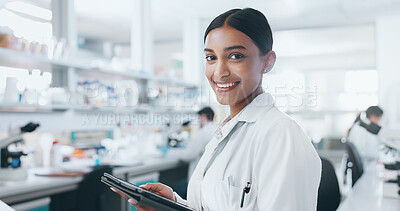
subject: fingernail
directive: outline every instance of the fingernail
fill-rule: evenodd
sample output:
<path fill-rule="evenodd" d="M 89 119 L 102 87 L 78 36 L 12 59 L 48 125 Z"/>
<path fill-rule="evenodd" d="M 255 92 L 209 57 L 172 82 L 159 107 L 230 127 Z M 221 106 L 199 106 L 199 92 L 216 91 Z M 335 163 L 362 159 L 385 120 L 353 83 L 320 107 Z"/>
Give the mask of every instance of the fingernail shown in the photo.
<path fill-rule="evenodd" d="M 111 187 L 110 188 L 111 190 L 115 192 L 115 189 Z"/>
<path fill-rule="evenodd" d="M 137 201 L 136 200 L 131 198 L 132 199 L 130 199 L 127 201 L 133 205 L 136 205 L 137 203 Z"/>

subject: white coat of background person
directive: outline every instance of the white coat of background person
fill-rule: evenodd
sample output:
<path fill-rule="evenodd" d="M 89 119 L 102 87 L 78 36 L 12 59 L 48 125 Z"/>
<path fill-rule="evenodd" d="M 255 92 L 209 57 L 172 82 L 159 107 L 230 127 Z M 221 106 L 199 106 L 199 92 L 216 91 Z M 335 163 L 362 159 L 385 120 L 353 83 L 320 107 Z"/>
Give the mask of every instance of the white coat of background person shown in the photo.
<path fill-rule="evenodd" d="M 356 118 L 353 125 L 349 130 L 347 139 L 354 144 L 361 157 L 367 160 L 374 160 L 378 159 L 379 155 L 379 149 L 381 144 L 381 137 L 373 133 L 368 131 L 365 127 L 366 123 L 361 120 L 361 115 L 365 115 L 361 112 Z M 365 112 L 366 117 L 370 123 L 370 124 L 379 125 L 383 114 L 383 110 L 377 106 L 369 106 Z"/>
<path fill-rule="evenodd" d="M 317 206 L 317 198 L 321 172 L 321 161 L 310 140 L 299 125 L 291 118 L 276 108 L 271 95 L 263 92 L 262 84 L 263 76 L 272 70 L 277 57 L 272 49 L 272 31 L 266 18 L 260 11 L 250 8 L 244 9 L 232 9 L 216 17 L 209 25 L 204 36 L 205 50 L 205 74 L 220 104 L 229 105 L 230 115 L 220 124 L 205 151 L 189 182 L 188 191 L 188 201 L 182 200 L 169 186 L 159 183 L 148 183 L 140 187 L 187 205 L 198 211 L 205 210 L 214 210 L 223 211 L 227 210 L 270 211 L 315 211 Z M 155 210 L 142 205 L 115 189 L 140 211 Z"/>
<path fill-rule="evenodd" d="M 216 127 L 213 121 L 214 119 L 214 111 L 209 107 L 205 107 L 197 112 L 199 116 L 200 129 L 199 130 L 194 138 L 189 140 L 187 144 L 184 148 L 173 148 L 169 150 L 167 156 L 170 157 L 177 158 L 188 163 L 189 161 L 188 180 L 189 180 L 201 157 L 205 150 L 205 146 L 209 143 L 213 136 L 215 131 Z"/>
<path fill-rule="evenodd" d="M 383 115 L 383 111 L 380 107 L 376 106 L 370 106 L 366 111 L 359 114 L 354 122 L 353 126 L 349 130 L 347 137 L 349 141 L 353 142 L 359 152 L 363 158 L 370 159 L 375 159 L 379 158 L 379 150 L 384 143 L 388 147 L 400 150 L 400 130 L 388 128 L 387 126 L 380 126 L 381 119 Z"/>

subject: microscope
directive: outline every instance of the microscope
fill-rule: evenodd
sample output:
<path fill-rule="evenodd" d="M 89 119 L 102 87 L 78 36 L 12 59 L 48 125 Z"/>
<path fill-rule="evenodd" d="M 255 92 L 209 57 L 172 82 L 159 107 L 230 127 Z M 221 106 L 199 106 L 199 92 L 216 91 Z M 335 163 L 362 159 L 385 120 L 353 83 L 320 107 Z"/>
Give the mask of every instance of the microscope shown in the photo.
<path fill-rule="evenodd" d="M 367 131 L 371 133 L 379 136 L 382 138 L 381 140 L 385 146 L 386 152 L 384 153 L 388 153 L 392 152 L 393 155 L 396 155 L 396 159 L 394 163 L 384 163 L 384 167 L 389 170 L 393 170 L 397 171 L 397 180 L 392 180 L 389 182 L 397 183 L 400 189 L 400 134 L 400 130 L 394 130 L 383 127 L 380 126 L 368 120 L 364 111 L 360 115 L 360 126 L 365 128 Z M 400 190 L 399 188 L 398 193 L 400 196 Z"/>
<path fill-rule="evenodd" d="M 396 155 L 396 161 L 393 163 L 384 163 L 384 167 L 389 170 L 396 170 L 397 172 L 397 180 L 389 181 L 392 182 L 397 183 L 400 189 L 400 130 L 394 130 L 383 127 L 380 126 L 368 120 L 366 113 L 367 112 L 362 112 L 360 115 L 360 126 L 365 128 L 367 131 L 371 133 L 379 136 L 382 138 L 381 140 L 385 146 L 386 151 L 385 153 L 393 152 L 391 153 L 395 155 Z M 398 190 L 398 194 L 400 195 L 400 190 Z"/>
<path fill-rule="evenodd" d="M 385 164 L 384 162 L 384 167 L 389 170 L 396 170 L 397 172 L 397 180 L 392 180 L 389 182 L 397 183 L 399 187 L 398 193 L 400 196 L 400 163 L 399 156 L 397 156 L 397 160 L 393 163 Z M 400 154 L 400 141 L 398 140 L 384 139 L 382 140 L 388 152 L 389 151 L 393 151 L 398 154 Z"/>
<path fill-rule="evenodd" d="M 172 132 L 173 133 L 168 134 L 168 146 L 171 147 L 180 147 L 185 141 L 189 139 L 190 134 L 189 133 L 190 129 L 189 127 L 190 121 L 185 121 L 187 122 L 182 123 L 181 127 Z"/>
<path fill-rule="evenodd" d="M 9 134 L 7 138 L 0 140 L 0 181 L 7 180 L 21 180 L 27 177 L 27 170 L 21 167 L 21 157 L 27 155 L 21 150 L 16 147 L 10 147 L 24 142 L 22 135 L 28 132 L 33 132 L 36 128 L 40 126 L 38 123 L 31 122 L 22 127 L 19 127 L 9 131 Z"/>

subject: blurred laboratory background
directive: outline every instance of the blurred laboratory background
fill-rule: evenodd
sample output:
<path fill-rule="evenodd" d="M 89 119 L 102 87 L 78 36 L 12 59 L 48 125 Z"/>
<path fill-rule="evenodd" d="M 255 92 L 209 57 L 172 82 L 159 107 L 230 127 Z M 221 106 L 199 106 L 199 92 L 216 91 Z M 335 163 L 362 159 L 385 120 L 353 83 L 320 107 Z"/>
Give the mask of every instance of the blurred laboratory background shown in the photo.
<path fill-rule="evenodd" d="M 264 76 L 263 89 L 272 94 L 278 107 L 297 121 L 303 127 L 324 162 L 318 205 L 318 211 L 341 210 L 400 210 L 400 143 L 395 135 L 400 128 L 400 0 L 285 0 L 281 1 L 263 0 L 201 0 L 112 0 L 0 0 L 0 209 L 1 201 L 17 210 L 49 210 L 53 211 L 90 210 L 136 210 L 127 201 L 109 190 L 99 179 L 104 171 L 134 183 L 161 182 L 174 187 L 184 195 L 191 160 L 177 155 L 190 145 L 208 124 L 218 125 L 229 113 L 229 108 L 218 104 L 204 74 L 203 34 L 210 21 L 219 14 L 233 8 L 253 7 L 263 12 L 272 26 L 277 62 L 273 70 Z M 375 145 L 349 141 L 349 129 L 363 120 L 368 124 L 377 123 L 380 127 L 392 130 L 392 136 L 380 137 L 366 128 L 360 128 L 378 141 Z M 379 106 L 384 115 L 375 114 L 381 121 L 375 122 L 367 111 L 370 106 Z M 205 107 L 213 108 L 212 119 L 203 119 L 210 114 L 198 112 Z M 375 155 L 365 154 L 365 149 L 375 151 Z M 362 119 L 354 124 L 355 119 L 360 113 Z"/>

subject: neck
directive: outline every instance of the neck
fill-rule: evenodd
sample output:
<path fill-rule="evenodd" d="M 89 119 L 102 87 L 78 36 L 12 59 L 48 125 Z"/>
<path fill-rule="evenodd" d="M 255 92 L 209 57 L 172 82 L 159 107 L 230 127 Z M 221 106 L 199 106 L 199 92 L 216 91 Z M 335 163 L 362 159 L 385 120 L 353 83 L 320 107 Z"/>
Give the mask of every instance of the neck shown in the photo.
<path fill-rule="evenodd" d="M 199 128 L 202 128 L 209 123 L 213 121 L 208 120 L 199 126 L 201 127 Z"/>
<path fill-rule="evenodd" d="M 254 100 L 259 94 L 263 93 L 263 91 L 261 87 L 260 86 L 256 88 L 257 89 L 245 98 L 239 102 L 235 104 L 231 105 L 230 106 L 230 119 L 234 118 L 240 111 Z"/>

